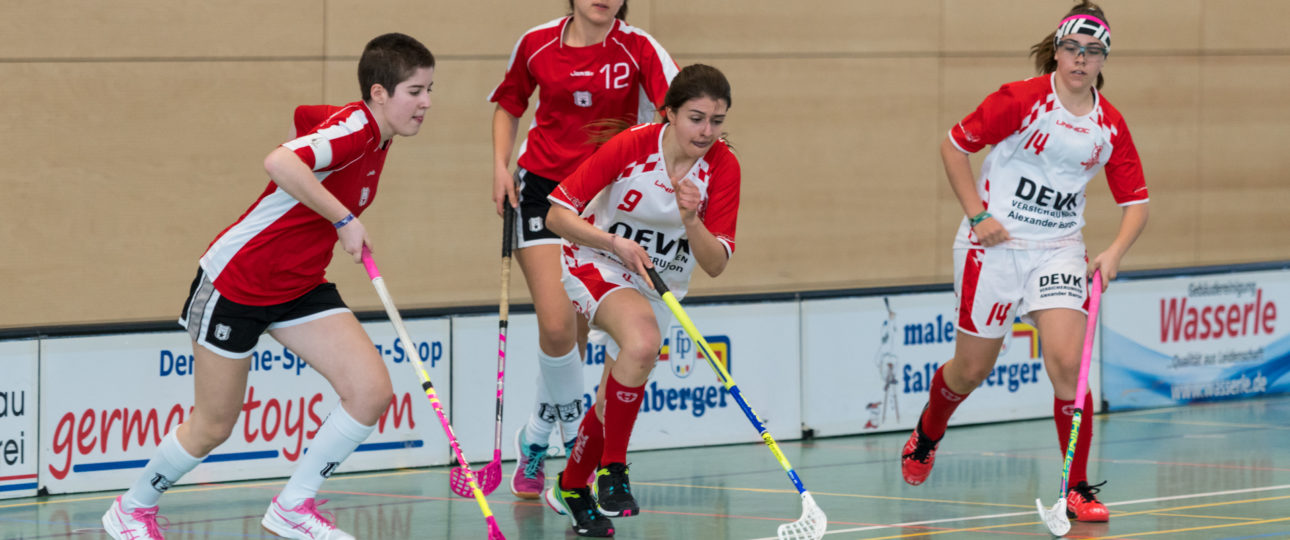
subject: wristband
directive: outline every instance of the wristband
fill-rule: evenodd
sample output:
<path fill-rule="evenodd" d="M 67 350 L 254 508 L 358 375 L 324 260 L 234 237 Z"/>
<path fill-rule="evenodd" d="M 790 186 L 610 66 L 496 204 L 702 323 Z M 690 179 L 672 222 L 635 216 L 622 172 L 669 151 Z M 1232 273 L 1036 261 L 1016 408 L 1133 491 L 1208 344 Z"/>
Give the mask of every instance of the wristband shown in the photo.
<path fill-rule="evenodd" d="M 988 211 L 983 211 L 975 216 L 973 216 L 969 219 L 970 225 L 974 227 L 976 226 L 986 219 L 992 217 Z"/>
<path fill-rule="evenodd" d="M 333 223 L 334 227 L 338 230 L 348 224 L 355 219 L 355 216 L 351 213 L 346 216 L 340 220 Z"/>

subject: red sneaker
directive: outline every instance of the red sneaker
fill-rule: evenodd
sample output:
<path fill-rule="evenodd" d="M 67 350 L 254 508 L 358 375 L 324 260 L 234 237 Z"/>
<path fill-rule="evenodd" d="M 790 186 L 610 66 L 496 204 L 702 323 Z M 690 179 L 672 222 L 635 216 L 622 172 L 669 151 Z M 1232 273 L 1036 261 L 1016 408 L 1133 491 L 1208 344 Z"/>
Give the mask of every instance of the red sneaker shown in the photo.
<path fill-rule="evenodd" d="M 1070 488 L 1067 494 L 1067 514 L 1069 518 L 1084 522 L 1107 522 L 1109 518 L 1109 512 L 1105 505 L 1096 499 L 1096 495 L 1100 490 L 1100 486 L 1104 485 L 1106 482 L 1090 486 L 1086 481 L 1082 481 Z"/>
<path fill-rule="evenodd" d="M 915 429 L 904 446 L 901 461 L 901 470 L 904 480 L 911 485 L 918 485 L 924 482 L 930 474 L 934 463 L 936 449 L 940 440 L 932 440 L 923 433 L 919 424 Z"/>

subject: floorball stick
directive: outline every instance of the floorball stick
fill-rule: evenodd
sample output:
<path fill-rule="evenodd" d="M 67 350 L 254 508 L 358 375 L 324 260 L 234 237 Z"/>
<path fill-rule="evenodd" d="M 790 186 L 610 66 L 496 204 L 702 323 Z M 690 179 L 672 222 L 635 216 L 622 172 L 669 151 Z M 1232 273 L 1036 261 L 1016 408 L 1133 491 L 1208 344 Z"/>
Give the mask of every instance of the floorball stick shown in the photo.
<path fill-rule="evenodd" d="M 487 522 L 490 540 L 505 540 L 483 494 L 470 471 L 459 444 L 436 392 L 413 342 L 409 336 L 398 310 L 394 304 L 368 248 L 364 245 L 362 256 L 364 266 L 399 337 L 408 348 L 413 351 L 411 355 L 422 382 L 422 387 L 430 401 L 460 465 L 466 468 L 466 480 Z"/>
<path fill-rule="evenodd" d="M 1050 508 L 1045 507 L 1040 498 L 1036 498 L 1036 505 L 1041 517 L 1051 533 L 1059 537 L 1064 535 L 1072 528 L 1066 513 L 1069 474 L 1075 451 L 1083 412 L 1084 395 L 1087 390 L 1096 323 L 1100 305 L 1102 286 L 1100 268 L 1093 275 L 1089 283 L 1089 291 L 1090 295 L 1086 330 L 1077 385 L 1073 415 L 1060 483 L 1059 501 Z"/>
<path fill-rule="evenodd" d="M 499 328 L 496 391 L 495 432 L 495 443 L 492 461 L 480 469 L 476 474 L 481 489 L 485 495 L 491 494 L 500 484 L 503 475 L 501 462 L 504 380 L 509 307 L 509 290 L 512 244 L 514 232 L 514 210 L 508 207 L 503 216 L 503 230 L 499 316 Z M 455 493 L 464 497 L 473 497 L 467 478 L 468 467 L 454 467 L 450 474 L 450 486 Z"/>
<path fill-rule="evenodd" d="M 701 333 L 697 329 L 656 271 L 652 268 L 647 268 L 648 276 L 654 287 L 690 338 L 698 344 L 709 365 L 716 373 L 721 382 L 738 404 L 783 468 L 801 496 L 803 507 L 802 515 L 798 520 L 778 526 L 778 538 L 782 540 L 801 540 L 805 539 L 818 540 L 824 536 L 827 526 L 827 517 L 815 502 L 759 417 L 748 404 L 726 368 L 720 363 Z"/>

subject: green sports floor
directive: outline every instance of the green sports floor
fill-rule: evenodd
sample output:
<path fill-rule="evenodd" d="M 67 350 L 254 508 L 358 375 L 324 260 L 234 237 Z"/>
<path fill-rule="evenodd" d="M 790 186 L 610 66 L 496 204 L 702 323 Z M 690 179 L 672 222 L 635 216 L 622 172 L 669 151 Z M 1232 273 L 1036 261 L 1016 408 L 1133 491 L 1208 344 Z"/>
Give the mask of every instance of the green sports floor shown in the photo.
<path fill-rule="evenodd" d="M 1094 481 L 1109 480 L 1100 495 L 1112 512 L 1109 524 L 1075 523 L 1067 538 L 1158 539 L 1290 539 L 1290 396 L 1098 415 L 1089 472 Z M 897 457 L 908 434 L 898 433 L 781 443 L 782 449 L 829 518 L 828 539 L 933 538 L 937 539 L 1052 538 L 1035 511 L 1035 498 L 1054 504 L 1061 465 L 1053 422 L 1038 420 L 951 428 L 938 453 L 935 471 L 923 486 L 907 486 L 901 479 Z M 800 498 L 764 444 L 629 453 L 634 490 L 644 511 L 638 516 L 615 519 L 618 539 L 771 539 L 779 524 L 800 517 Z M 417 538 L 481 539 L 486 537 L 483 517 L 475 501 L 456 497 L 448 489 L 447 467 L 335 475 L 323 487 L 340 527 L 365 540 L 397 540 Z M 169 519 L 168 539 L 269 538 L 258 526 L 263 510 L 284 479 L 175 487 L 163 498 L 161 514 Z M 0 501 L 0 539 L 107 539 L 98 521 L 116 493 L 107 492 Z M 573 538 L 568 521 L 536 501 L 517 500 L 502 486 L 488 500 L 507 539 Z M 563 461 L 551 460 L 549 470 L 561 470 Z"/>

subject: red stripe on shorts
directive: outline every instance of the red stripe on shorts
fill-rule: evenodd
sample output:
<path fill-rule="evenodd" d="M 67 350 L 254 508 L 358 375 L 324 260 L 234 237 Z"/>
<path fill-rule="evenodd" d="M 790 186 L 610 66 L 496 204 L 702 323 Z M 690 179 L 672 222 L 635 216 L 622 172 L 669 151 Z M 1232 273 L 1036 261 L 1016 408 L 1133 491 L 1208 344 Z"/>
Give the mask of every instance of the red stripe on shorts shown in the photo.
<path fill-rule="evenodd" d="M 606 294 L 617 287 L 603 280 L 598 269 L 591 263 L 570 267 L 570 273 L 581 282 L 591 294 L 594 300 L 598 302 Z"/>
<path fill-rule="evenodd" d="M 959 315 L 959 326 L 966 331 L 974 333 L 978 332 L 972 318 L 972 311 L 975 299 L 975 295 L 981 272 L 981 260 L 984 250 L 980 249 L 971 249 L 966 260 L 962 280 L 962 293 L 960 298 Z"/>

